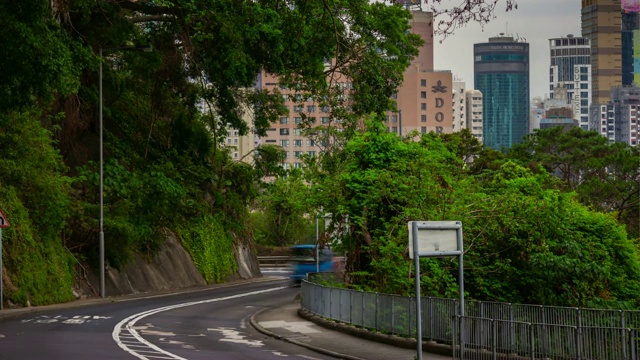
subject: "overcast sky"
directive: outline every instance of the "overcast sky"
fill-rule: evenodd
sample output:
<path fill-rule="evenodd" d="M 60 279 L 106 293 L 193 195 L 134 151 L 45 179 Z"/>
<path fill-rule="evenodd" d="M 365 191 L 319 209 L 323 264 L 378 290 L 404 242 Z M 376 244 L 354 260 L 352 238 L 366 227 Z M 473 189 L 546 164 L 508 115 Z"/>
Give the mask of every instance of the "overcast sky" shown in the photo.
<path fill-rule="evenodd" d="M 581 8 L 580 0 L 517 0 L 518 9 L 513 11 L 505 12 L 504 0 L 497 5 L 496 18 L 482 29 L 477 23 L 471 23 L 463 28 L 456 30 L 454 34 L 449 36 L 440 43 L 441 37 L 434 37 L 434 61 L 436 70 L 451 70 L 454 77 L 466 82 L 467 89 L 471 89 L 473 85 L 473 43 L 487 42 L 489 37 L 497 36 L 501 33 L 506 33 L 525 38 L 530 45 L 530 97 L 543 96 L 549 93 L 548 74 L 550 64 L 548 39 L 570 35 L 581 36 L 580 14 Z"/>

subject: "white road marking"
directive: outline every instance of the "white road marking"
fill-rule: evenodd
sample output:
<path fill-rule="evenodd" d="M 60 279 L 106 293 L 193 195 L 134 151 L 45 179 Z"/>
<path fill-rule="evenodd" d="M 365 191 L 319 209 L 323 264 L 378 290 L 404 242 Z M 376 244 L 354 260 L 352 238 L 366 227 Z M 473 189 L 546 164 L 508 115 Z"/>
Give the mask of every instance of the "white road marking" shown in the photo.
<path fill-rule="evenodd" d="M 42 315 L 34 318 L 21 320 L 22 323 L 27 323 L 32 322 L 38 324 L 46 324 L 55 323 L 70 324 L 75 325 L 89 323 L 96 320 L 103 320 L 110 319 L 110 316 L 82 315 L 78 315 L 70 317 L 58 315 L 53 317 Z"/>
<path fill-rule="evenodd" d="M 186 359 L 162 349 L 143 338 L 137 331 L 135 327 L 136 322 L 148 316 L 162 312 L 185 307 L 216 302 L 244 297 L 280 290 L 287 289 L 287 287 L 278 287 L 275 288 L 234 295 L 225 297 L 185 303 L 168 306 L 149 310 L 129 316 L 118 323 L 114 328 L 112 333 L 112 337 L 119 347 L 130 354 L 139 359 L 148 360 L 152 356 L 140 354 L 141 351 L 131 349 L 124 343 L 120 340 L 120 336 L 126 336 L 130 334 L 139 342 L 145 345 L 170 359 L 179 360 L 186 360 Z"/>
<path fill-rule="evenodd" d="M 232 328 L 226 328 L 223 327 L 219 328 L 208 328 L 207 331 L 214 331 L 218 332 L 222 334 L 224 338 L 219 341 L 225 342 L 229 342 L 247 345 L 251 347 L 260 347 L 264 346 L 264 342 L 257 340 L 246 340 L 245 338 L 246 336 L 241 334 L 240 332 Z"/>
<path fill-rule="evenodd" d="M 260 322 L 260 325 L 265 328 L 283 328 L 290 331 L 305 334 L 317 333 L 321 332 L 311 327 L 314 325 L 306 322 L 290 322 L 279 320 L 274 321 L 266 321 Z"/>

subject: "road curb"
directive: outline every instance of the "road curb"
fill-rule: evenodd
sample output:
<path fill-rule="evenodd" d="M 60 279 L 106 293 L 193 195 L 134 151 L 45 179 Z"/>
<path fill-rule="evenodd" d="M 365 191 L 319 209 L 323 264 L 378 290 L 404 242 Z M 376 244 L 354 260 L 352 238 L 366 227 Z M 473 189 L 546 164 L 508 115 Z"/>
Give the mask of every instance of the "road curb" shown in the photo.
<path fill-rule="evenodd" d="M 257 316 L 266 311 L 272 309 L 272 307 L 269 308 L 261 309 L 251 316 L 250 321 L 251 325 L 258 331 L 266 335 L 277 339 L 283 341 L 299 346 L 327 355 L 340 359 L 349 360 L 367 360 L 365 359 L 337 352 L 305 343 L 292 339 L 280 335 L 273 332 L 262 327 L 256 319 Z"/>

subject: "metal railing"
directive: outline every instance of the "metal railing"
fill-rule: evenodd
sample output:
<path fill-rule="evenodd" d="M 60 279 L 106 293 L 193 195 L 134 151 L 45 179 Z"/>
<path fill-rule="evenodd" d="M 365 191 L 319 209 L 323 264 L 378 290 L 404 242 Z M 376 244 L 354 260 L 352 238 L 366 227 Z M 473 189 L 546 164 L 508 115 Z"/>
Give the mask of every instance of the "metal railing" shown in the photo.
<path fill-rule="evenodd" d="M 258 263 L 260 267 L 287 267 L 292 256 L 282 256 L 257 256 Z"/>
<path fill-rule="evenodd" d="M 576 308 L 473 301 L 465 301 L 465 317 L 458 315 L 458 300 L 429 297 L 423 297 L 421 301 L 422 327 L 422 340 L 433 341 L 450 345 L 455 359 L 571 359 L 640 360 L 640 311 Z M 415 298 L 404 296 L 360 291 L 323 285 L 304 280 L 301 285 L 301 307 L 320 316 L 375 331 L 405 337 L 416 337 L 416 313 Z"/>

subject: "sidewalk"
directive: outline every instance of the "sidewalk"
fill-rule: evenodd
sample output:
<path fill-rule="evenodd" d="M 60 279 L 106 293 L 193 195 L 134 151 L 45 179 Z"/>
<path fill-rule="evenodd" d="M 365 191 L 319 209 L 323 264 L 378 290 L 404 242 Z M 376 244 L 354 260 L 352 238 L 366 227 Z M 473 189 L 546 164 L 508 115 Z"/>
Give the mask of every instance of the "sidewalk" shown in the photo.
<path fill-rule="evenodd" d="M 300 309 L 299 301 L 292 301 L 291 303 L 281 307 L 268 308 L 257 313 L 251 318 L 251 325 L 264 334 L 341 359 L 354 360 L 414 360 L 417 353 L 415 340 L 407 339 L 375 333 L 365 330 L 323 319 Z M 423 360 L 451 360 L 453 357 L 430 353 L 423 350 Z M 445 352 L 446 348 L 434 344 L 428 344 L 426 348 Z M 368 340 L 362 337 L 371 338 Z"/>

